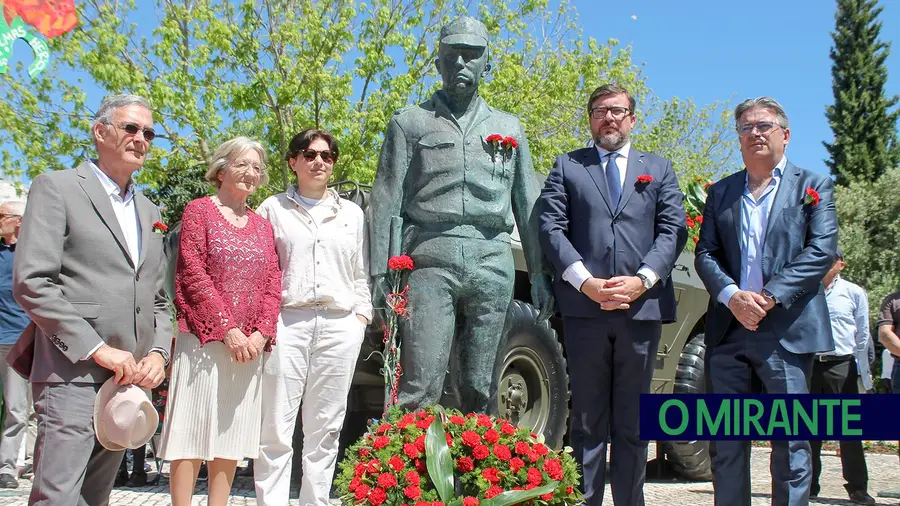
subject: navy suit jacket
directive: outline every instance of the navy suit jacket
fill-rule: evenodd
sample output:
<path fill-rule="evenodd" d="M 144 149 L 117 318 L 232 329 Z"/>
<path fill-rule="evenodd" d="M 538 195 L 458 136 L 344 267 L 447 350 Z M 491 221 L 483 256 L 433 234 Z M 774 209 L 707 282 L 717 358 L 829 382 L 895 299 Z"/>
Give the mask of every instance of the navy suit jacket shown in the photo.
<path fill-rule="evenodd" d="M 768 219 L 762 261 L 764 287 L 775 297 L 777 303 L 761 321 L 758 329 L 775 333 L 786 350 L 799 354 L 832 351 L 834 346 L 822 280 L 835 261 L 838 235 L 838 225 L 835 210 L 833 183 L 830 178 L 800 168 L 787 161 Z M 741 201 L 746 182 L 746 169 L 726 177 L 709 188 L 695 259 L 696 270 L 710 294 L 705 334 L 707 347 L 716 345 L 725 335 L 734 318 L 729 308 L 716 300 L 723 288 L 732 283 L 740 285 L 740 271 L 742 263 L 741 238 Z M 804 204 L 807 187 L 816 190 L 821 198 L 818 205 Z"/>
<path fill-rule="evenodd" d="M 658 156 L 630 148 L 624 185 L 619 204 L 615 209 L 611 207 L 608 187 L 598 151 L 593 147 L 577 150 L 558 156 L 545 184 L 538 202 L 540 239 L 544 253 L 554 269 L 554 289 L 558 310 L 565 316 L 594 317 L 606 313 L 601 307 L 562 278 L 563 272 L 575 262 L 582 261 L 589 272 L 595 277 L 606 279 L 616 276 L 634 276 L 643 265 L 651 268 L 661 279 L 626 310 L 631 319 L 673 322 L 676 318 L 676 308 L 671 271 L 687 240 L 687 234 L 683 196 L 670 161 Z M 649 175 L 653 180 L 648 183 L 636 182 L 640 175 Z"/>

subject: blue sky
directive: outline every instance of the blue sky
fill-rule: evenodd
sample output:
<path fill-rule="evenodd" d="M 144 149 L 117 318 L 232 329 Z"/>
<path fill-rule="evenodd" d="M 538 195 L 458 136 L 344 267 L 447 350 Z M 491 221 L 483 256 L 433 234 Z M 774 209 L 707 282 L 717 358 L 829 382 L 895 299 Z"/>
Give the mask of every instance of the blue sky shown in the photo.
<path fill-rule="evenodd" d="M 767 95 L 777 98 L 785 107 L 791 123 L 792 137 L 787 154 L 794 163 L 821 173 L 828 173 L 824 161 L 828 154 L 821 142 L 831 140 L 832 134 L 824 115 L 826 106 L 832 103 L 830 50 L 835 8 L 833 0 L 757 0 L 753 3 L 716 0 L 693 0 L 689 2 L 674 2 L 670 0 L 633 0 L 612 2 L 607 0 L 573 0 L 585 38 L 592 37 L 603 43 L 612 38 L 617 39 L 622 47 L 631 45 L 633 62 L 640 65 L 649 85 L 660 98 L 692 98 L 699 105 L 726 100 L 731 108 L 744 98 Z M 900 33 L 900 0 L 883 0 L 881 40 L 890 42 L 890 34 Z M 888 94 L 900 94 L 900 43 L 895 43 L 888 59 Z M 100 92 L 89 90 L 91 103 L 99 102 Z M 18 50 L 11 63 L 29 51 Z"/>
<path fill-rule="evenodd" d="M 829 156 L 822 141 L 832 141 L 832 132 L 825 117 L 825 107 L 833 103 L 830 50 L 834 25 L 835 2 L 827 0 L 758 0 L 751 2 L 700 0 L 677 2 L 666 0 L 634 0 L 613 2 L 606 0 L 574 0 L 585 35 L 603 41 L 612 38 L 632 47 L 634 63 L 641 63 L 649 86 L 662 98 L 693 98 L 699 105 L 727 99 L 732 107 L 745 98 L 767 95 L 778 99 L 786 109 L 791 125 L 792 136 L 786 155 L 797 165 L 822 173 L 829 173 L 824 161 Z M 890 42 L 892 34 L 900 34 L 900 0 L 882 0 L 880 40 Z M 887 93 L 900 95 L 900 40 L 893 41 L 888 61 Z"/>

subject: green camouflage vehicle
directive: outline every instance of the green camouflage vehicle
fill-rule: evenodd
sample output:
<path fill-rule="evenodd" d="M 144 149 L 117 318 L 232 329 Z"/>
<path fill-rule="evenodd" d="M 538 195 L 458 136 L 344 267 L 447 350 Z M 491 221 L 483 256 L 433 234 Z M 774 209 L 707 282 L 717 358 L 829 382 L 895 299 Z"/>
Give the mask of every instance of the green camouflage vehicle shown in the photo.
<path fill-rule="evenodd" d="M 494 413 L 544 436 L 546 443 L 556 449 L 566 444 L 570 403 L 570 393 L 561 319 L 558 314 L 539 325 L 536 320 L 538 312 L 531 304 L 529 280 L 518 234 L 515 230 L 510 238 L 516 269 L 514 299 L 509 309 L 507 326 L 495 373 L 498 389 L 496 409 Z M 654 393 L 701 393 L 705 392 L 703 364 L 705 347 L 703 342 L 704 318 L 709 296 L 693 268 L 693 253 L 685 252 L 680 256 L 673 272 L 678 312 L 677 323 L 664 325 L 652 386 Z M 349 397 L 347 418 L 341 437 L 343 448 L 355 441 L 365 432 L 367 419 L 380 417 L 385 399 L 384 381 L 381 371 L 382 332 L 370 326 L 362 347 Z M 657 445 L 670 467 L 683 478 L 694 480 L 712 480 L 708 441 L 659 441 Z M 349 181 L 333 184 L 344 198 L 354 201 L 363 208 L 367 207 L 370 187 Z M 180 226 L 179 222 L 166 236 L 166 251 L 169 258 L 168 289 L 173 294 L 175 262 Z M 453 406 L 455 395 L 454 379 L 455 364 L 451 364 L 445 387 L 444 405 Z M 298 449 L 302 438 L 302 427 L 298 420 L 295 438 Z M 293 459 L 297 469 L 301 459 Z"/>

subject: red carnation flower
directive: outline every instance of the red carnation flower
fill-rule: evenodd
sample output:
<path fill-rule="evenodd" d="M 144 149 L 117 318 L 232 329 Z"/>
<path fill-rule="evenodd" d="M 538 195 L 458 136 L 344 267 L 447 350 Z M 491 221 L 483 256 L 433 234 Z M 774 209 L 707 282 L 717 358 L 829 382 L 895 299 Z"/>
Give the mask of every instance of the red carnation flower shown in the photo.
<path fill-rule="evenodd" d="M 427 473 L 427 465 L 425 461 L 421 459 L 415 459 L 414 461 L 414 465 L 416 469 L 419 474 L 423 475 Z"/>
<path fill-rule="evenodd" d="M 496 485 L 491 485 L 493 486 L 489 487 L 485 493 L 485 498 L 489 499 L 494 497 L 502 493 L 503 491 L 504 490 L 500 487 Z"/>
<path fill-rule="evenodd" d="M 381 488 L 375 488 L 369 496 L 369 503 L 375 506 L 378 506 L 384 503 L 387 499 L 387 495 L 385 491 Z"/>
<path fill-rule="evenodd" d="M 478 433 L 470 430 L 467 430 L 462 433 L 461 437 L 463 442 L 466 446 L 473 447 L 477 445 L 481 442 L 481 438 Z"/>
<path fill-rule="evenodd" d="M 523 442 L 517 442 L 515 446 L 515 453 L 520 455 L 524 455 L 528 454 L 531 450 L 530 446 L 527 443 Z"/>
<path fill-rule="evenodd" d="M 362 484 L 357 487 L 355 491 L 354 496 L 357 501 L 360 501 L 364 499 L 368 496 L 370 489 L 369 485 Z"/>
<path fill-rule="evenodd" d="M 497 431 L 493 429 L 488 429 L 485 433 L 483 437 L 485 441 L 492 443 L 496 443 L 500 440 L 500 435 Z"/>
<path fill-rule="evenodd" d="M 809 187 L 805 190 L 806 196 L 803 202 L 805 204 L 816 206 L 820 203 L 820 197 L 817 191 L 811 187 Z"/>
<path fill-rule="evenodd" d="M 405 475 L 405 479 L 408 484 L 418 486 L 421 482 L 421 476 L 417 472 L 413 471 L 408 471 Z"/>
<path fill-rule="evenodd" d="M 397 472 L 401 471 L 405 465 L 402 459 L 398 456 L 395 455 L 389 458 L 388 464 Z"/>
<path fill-rule="evenodd" d="M 394 256 L 389 259 L 388 264 L 389 269 L 394 271 L 401 270 L 414 270 L 414 263 L 412 259 L 407 255 L 397 255 L 399 256 Z"/>
<path fill-rule="evenodd" d="M 357 463 L 354 469 L 354 476 L 358 477 L 364 474 L 367 470 L 367 464 L 362 462 L 358 463 Z"/>
<path fill-rule="evenodd" d="M 506 423 L 501 427 L 501 431 L 503 434 L 510 435 L 514 435 L 516 431 L 516 428 L 512 424 Z"/>
<path fill-rule="evenodd" d="M 370 474 L 374 474 L 380 470 L 381 466 L 381 462 L 377 459 L 372 459 L 367 463 L 367 467 L 366 472 Z"/>
<path fill-rule="evenodd" d="M 386 489 L 392 488 L 398 484 L 396 477 L 392 474 L 388 473 L 381 473 L 377 478 L 377 482 L 380 487 Z"/>
<path fill-rule="evenodd" d="M 551 492 L 540 496 L 542 500 L 549 502 L 550 501 L 553 499 L 553 492 Z"/>
<path fill-rule="evenodd" d="M 693 241 L 695 244 L 698 243 L 699 239 L 698 237 L 693 237 Z"/>
<path fill-rule="evenodd" d="M 489 415 L 480 414 L 478 415 L 477 416 L 477 424 L 478 426 L 487 427 L 492 427 L 493 423 Z"/>
<path fill-rule="evenodd" d="M 404 488 L 403 492 L 406 497 L 413 500 L 417 500 L 421 495 L 421 489 L 417 486 L 411 485 Z"/>
<path fill-rule="evenodd" d="M 527 479 L 529 484 L 540 485 L 543 480 L 543 475 L 539 469 L 531 467 L 527 471 Z"/>
<path fill-rule="evenodd" d="M 486 445 L 478 445 L 473 448 L 473 456 L 477 459 L 481 460 L 485 459 L 490 456 L 490 451 Z"/>
<path fill-rule="evenodd" d="M 433 420 L 433 416 L 429 418 L 421 419 L 416 423 L 416 427 L 423 430 L 427 430 L 431 424 Z"/>
<path fill-rule="evenodd" d="M 389 445 L 391 441 L 388 436 L 377 436 L 374 441 L 373 446 L 376 450 L 381 449 Z"/>
<path fill-rule="evenodd" d="M 499 134 L 491 134 L 491 135 L 486 136 L 485 141 L 489 143 L 499 143 L 503 141 L 503 136 Z"/>
<path fill-rule="evenodd" d="M 414 443 L 419 452 L 424 453 L 425 451 L 425 437 L 426 436 L 422 435 L 416 439 Z"/>
<path fill-rule="evenodd" d="M 512 136 L 508 136 L 503 139 L 502 144 L 504 148 L 509 149 L 518 148 L 518 144 L 517 140 L 513 137 Z"/>
<path fill-rule="evenodd" d="M 447 443 L 448 447 L 452 447 L 453 445 L 453 439 L 450 433 L 445 433 Z"/>
<path fill-rule="evenodd" d="M 694 219 L 697 223 L 702 224 L 703 222 L 703 216 L 701 215 L 697 215 Z"/>
<path fill-rule="evenodd" d="M 573 494 L 574 492 L 574 488 L 572 486 L 568 486 L 566 490 L 566 494 Z"/>
<path fill-rule="evenodd" d="M 494 448 L 493 454 L 500 460 L 503 461 L 509 461 L 512 456 L 509 447 L 505 445 L 498 444 Z"/>
<path fill-rule="evenodd" d="M 463 506 L 479 506 L 480 502 L 477 498 L 470 496 L 468 496 L 463 499 Z"/>
<path fill-rule="evenodd" d="M 525 466 L 524 462 L 520 457 L 515 457 L 510 460 L 510 468 L 513 473 L 516 473 Z"/>
<path fill-rule="evenodd" d="M 360 448 L 358 453 L 361 458 L 368 458 L 370 455 L 370 451 L 366 448 Z"/>
<path fill-rule="evenodd" d="M 500 480 L 499 470 L 497 468 L 489 467 L 482 472 L 482 476 L 490 483 L 495 484 L 499 482 Z"/>
<path fill-rule="evenodd" d="M 449 417 L 450 424 L 451 423 L 459 425 L 464 425 L 466 420 L 462 417 L 458 415 L 453 415 Z"/>
<path fill-rule="evenodd" d="M 559 481 L 562 480 L 564 471 L 561 462 L 557 459 L 548 459 L 543 463 L 543 468 L 551 479 Z"/>
<path fill-rule="evenodd" d="M 348 491 L 353 492 L 360 486 L 361 482 L 359 478 L 358 477 L 354 477 L 350 482 L 348 486 Z"/>
<path fill-rule="evenodd" d="M 653 181 L 653 177 L 647 174 L 644 174 L 637 177 L 637 183 L 642 184 L 644 184 L 649 183 Z"/>
<path fill-rule="evenodd" d="M 392 427 L 389 423 L 384 423 L 377 428 L 375 432 L 376 434 L 381 435 L 389 431 Z"/>
<path fill-rule="evenodd" d="M 540 456 L 537 452 L 533 451 L 532 451 L 527 454 L 527 457 L 531 463 L 536 463 L 539 459 L 540 461 Z"/>
<path fill-rule="evenodd" d="M 461 471 L 465 473 L 474 470 L 474 463 L 472 459 L 468 457 L 462 457 L 457 460 L 457 468 Z"/>
<path fill-rule="evenodd" d="M 541 443 L 538 443 L 534 445 L 534 450 L 538 455 L 545 456 L 549 454 L 549 450 L 547 446 Z"/>
<path fill-rule="evenodd" d="M 411 443 L 405 443 L 403 446 L 403 451 L 405 455 L 411 459 L 419 458 L 420 453 L 418 449 L 415 444 Z"/>
<path fill-rule="evenodd" d="M 693 219 L 689 217 L 686 220 L 686 224 L 688 228 L 693 228 L 695 225 L 695 223 Z"/>

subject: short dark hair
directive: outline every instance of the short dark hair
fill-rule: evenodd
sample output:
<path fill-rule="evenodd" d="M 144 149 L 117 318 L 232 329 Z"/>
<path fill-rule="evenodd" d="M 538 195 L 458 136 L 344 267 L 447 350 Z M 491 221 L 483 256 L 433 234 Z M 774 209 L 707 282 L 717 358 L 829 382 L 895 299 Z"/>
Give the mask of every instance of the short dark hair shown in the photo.
<path fill-rule="evenodd" d="M 325 130 L 319 129 L 307 129 L 295 135 L 289 143 L 288 150 L 285 160 L 289 160 L 299 155 L 300 152 L 306 150 L 313 141 L 317 139 L 322 139 L 328 143 L 329 149 L 332 153 L 334 161 L 338 161 L 339 149 L 338 143 L 333 134 Z"/>
<path fill-rule="evenodd" d="M 635 99 L 625 88 L 615 84 L 609 83 L 611 84 L 605 84 L 595 89 L 591 94 L 587 104 L 587 112 L 590 113 L 593 103 L 598 99 L 606 96 L 624 94 L 628 97 L 630 111 L 633 115 L 635 112 Z"/>

